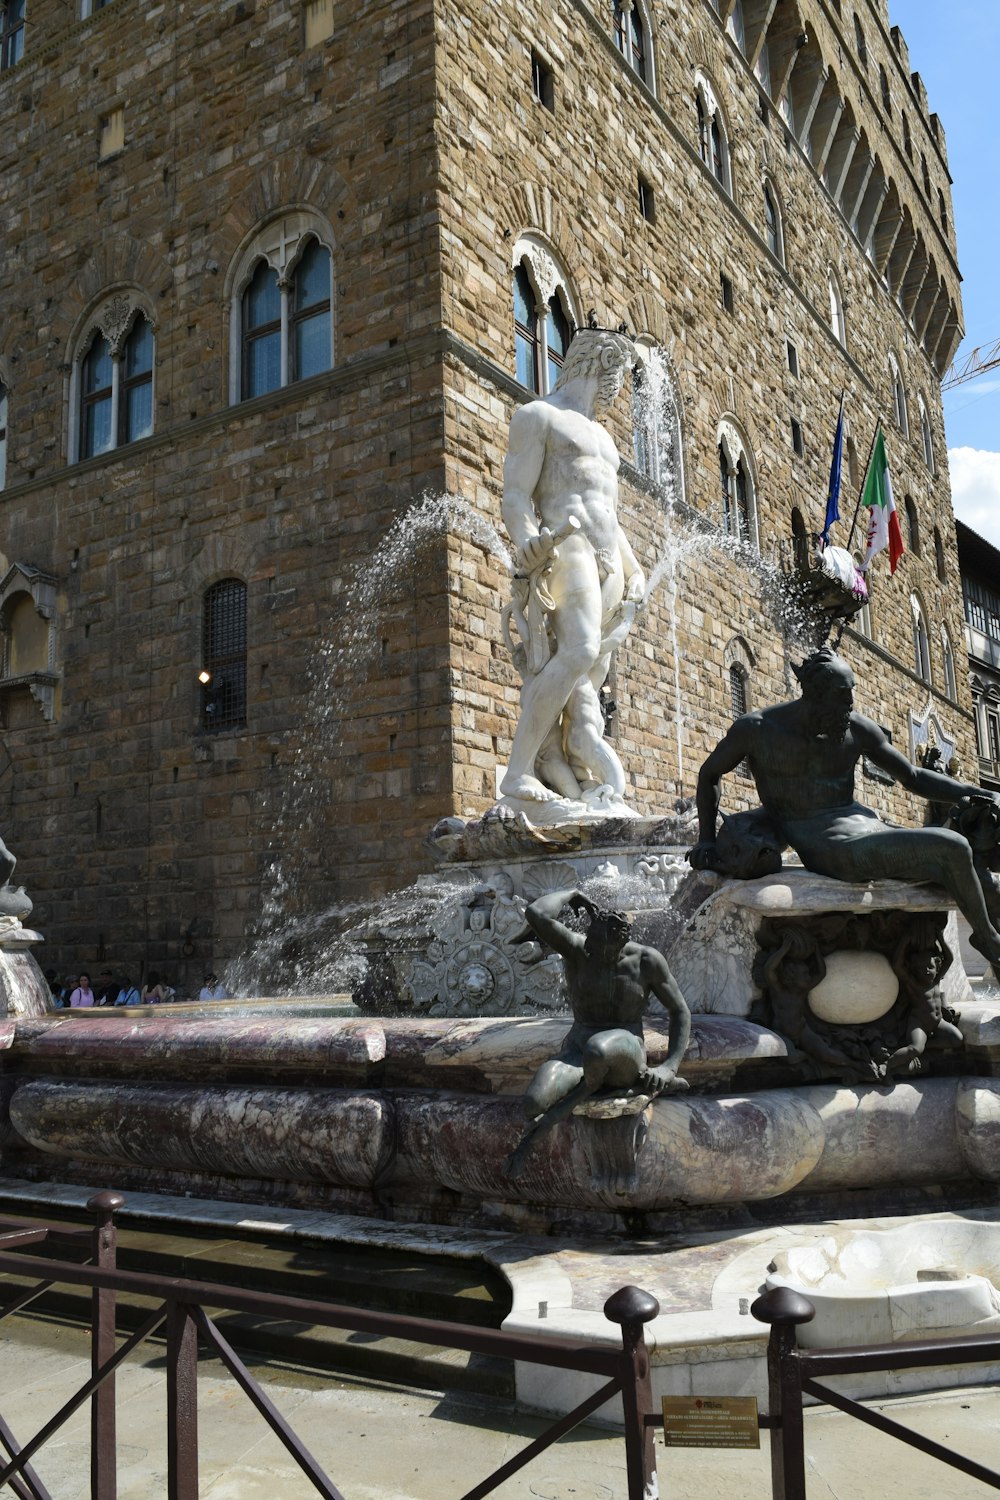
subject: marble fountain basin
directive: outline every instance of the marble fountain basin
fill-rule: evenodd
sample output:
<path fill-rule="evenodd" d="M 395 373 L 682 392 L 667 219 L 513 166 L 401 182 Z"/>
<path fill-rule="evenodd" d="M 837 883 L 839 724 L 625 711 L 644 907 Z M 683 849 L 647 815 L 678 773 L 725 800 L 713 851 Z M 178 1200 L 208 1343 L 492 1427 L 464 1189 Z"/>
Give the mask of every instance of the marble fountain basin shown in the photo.
<path fill-rule="evenodd" d="M 814 1347 L 844 1346 L 993 1332 L 1000 1328 L 1000 1224 L 962 1221 L 916 1221 L 885 1230 L 840 1226 L 821 1236 L 777 1251 L 768 1267 L 766 1286 L 788 1286 L 806 1296 L 816 1308 L 815 1320 L 798 1328 L 799 1343 Z"/>

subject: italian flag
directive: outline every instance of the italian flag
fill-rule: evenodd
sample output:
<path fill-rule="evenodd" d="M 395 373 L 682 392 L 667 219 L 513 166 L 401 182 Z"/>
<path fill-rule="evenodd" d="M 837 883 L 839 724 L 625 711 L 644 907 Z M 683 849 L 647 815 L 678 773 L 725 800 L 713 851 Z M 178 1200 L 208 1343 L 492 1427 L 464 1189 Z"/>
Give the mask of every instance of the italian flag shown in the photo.
<path fill-rule="evenodd" d="M 883 432 L 880 424 L 878 429 L 861 503 L 870 508 L 866 551 L 861 571 L 866 571 L 874 557 L 888 546 L 889 550 L 890 573 L 894 573 L 904 548 L 889 472 Z"/>

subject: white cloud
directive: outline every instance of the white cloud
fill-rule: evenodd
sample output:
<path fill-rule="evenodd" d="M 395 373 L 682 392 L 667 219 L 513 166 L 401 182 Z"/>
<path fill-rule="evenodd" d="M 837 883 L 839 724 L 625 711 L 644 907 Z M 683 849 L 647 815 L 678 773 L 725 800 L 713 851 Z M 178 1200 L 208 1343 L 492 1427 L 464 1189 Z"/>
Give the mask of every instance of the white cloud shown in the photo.
<path fill-rule="evenodd" d="M 963 447 L 948 450 L 953 504 L 956 515 L 975 531 L 996 546 L 1000 548 L 1000 452 Z"/>

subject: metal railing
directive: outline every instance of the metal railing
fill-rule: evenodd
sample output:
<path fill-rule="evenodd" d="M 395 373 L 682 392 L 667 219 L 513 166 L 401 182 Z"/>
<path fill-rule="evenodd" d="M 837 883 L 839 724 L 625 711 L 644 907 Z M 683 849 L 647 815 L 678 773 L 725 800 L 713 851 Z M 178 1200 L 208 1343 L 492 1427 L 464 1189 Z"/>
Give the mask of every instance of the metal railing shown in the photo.
<path fill-rule="evenodd" d="M 636 1287 L 624 1287 L 605 1302 L 605 1317 L 621 1327 L 621 1349 L 368 1310 L 333 1303 L 269 1294 L 212 1283 L 119 1270 L 114 1213 L 126 1200 L 115 1192 L 100 1192 L 87 1203 L 97 1222 L 93 1230 L 0 1221 L 0 1275 L 32 1280 L 0 1306 L 0 1321 L 21 1310 L 57 1284 L 92 1289 L 92 1359 L 90 1377 L 28 1441 L 19 1443 L 0 1412 L 0 1492 L 8 1485 L 19 1500 L 52 1500 L 31 1461 L 71 1416 L 89 1401 L 91 1414 L 91 1500 L 117 1500 L 115 1375 L 120 1365 L 147 1340 L 163 1332 L 166 1343 L 168 1500 L 198 1500 L 198 1350 L 201 1343 L 218 1357 L 322 1497 L 345 1499 L 251 1374 L 205 1309 L 209 1308 L 368 1333 L 581 1372 L 603 1379 L 600 1387 L 499 1468 L 464 1493 L 461 1500 L 480 1500 L 615 1396 L 622 1396 L 628 1500 L 644 1500 L 656 1491 L 650 1370 L 643 1329 L 660 1312 L 656 1298 Z M 160 1304 L 120 1346 L 116 1347 L 116 1301 L 119 1293 L 154 1299 Z M 19 1252 L 38 1247 L 75 1251 L 84 1261 Z"/>
<path fill-rule="evenodd" d="M 816 1377 L 1000 1361 L 1000 1338 L 993 1335 L 973 1335 L 842 1348 L 799 1348 L 795 1328 L 812 1320 L 816 1310 L 809 1300 L 787 1287 L 770 1289 L 751 1305 L 751 1314 L 771 1327 L 767 1354 L 771 1456 L 772 1500 L 806 1500 L 803 1399 L 806 1393 L 995 1489 L 1000 1489 L 1000 1474 L 970 1459 L 819 1382 Z"/>

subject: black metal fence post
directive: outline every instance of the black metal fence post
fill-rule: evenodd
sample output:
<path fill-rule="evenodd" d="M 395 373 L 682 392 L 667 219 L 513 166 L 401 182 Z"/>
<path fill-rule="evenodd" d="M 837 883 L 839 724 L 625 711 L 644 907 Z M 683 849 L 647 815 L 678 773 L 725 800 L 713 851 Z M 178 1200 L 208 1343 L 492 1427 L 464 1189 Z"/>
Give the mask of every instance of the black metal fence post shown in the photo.
<path fill-rule="evenodd" d="M 635 1286 L 626 1286 L 610 1297 L 604 1306 L 605 1317 L 621 1326 L 624 1355 L 630 1366 L 630 1374 L 623 1382 L 622 1395 L 625 1435 L 628 1493 L 628 1500 L 649 1500 L 657 1494 L 654 1437 L 654 1429 L 646 1420 L 652 1413 L 652 1393 L 650 1365 L 643 1329 L 660 1311 L 659 1303 L 652 1295 Z"/>
<path fill-rule="evenodd" d="M 806 1500 L 801 1376 L 797 1356 L 796 1326 L 812 1320 L 815 1315 L 815 1308 L 806 1298 L 788 1288 L 778 1286 L 763 1294 L 751 1306 L 752 1316 L 771 1327 L 767 1354 L 768 1374 L 772 1487 L 772 1500 Z"/>
<path fill-rule="evenodd" d="M 113 1373 L 91 1396 L 91 1500 L 116 1500 L 117 1490 L 116 1423 L 116 1401 L 115 1378 Z M 92 1234 L 92 1261 L 96 1267 L 113 1272 L 116 1268 L 117 1236 L 113 1213 L 125 1204 L 124 1196 L 114 1191 L 103 1191 L 90 1198 L 86 1207 L 98 1219 Z M 116 1339 L 116 1293 L 113 1288 L 96 1287 L 92 1294 L 92 1375 L 114 1354 Z"/>
<path fill-rule="evenodd" d="M 198 1334 L 193 1307 L 183 1302 L 171 1302 L 167 1319 L 167 1411 L 168 1433 L 168 1500 L 198 1500 L 198 1439 L 197 1380 Z"/>

